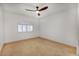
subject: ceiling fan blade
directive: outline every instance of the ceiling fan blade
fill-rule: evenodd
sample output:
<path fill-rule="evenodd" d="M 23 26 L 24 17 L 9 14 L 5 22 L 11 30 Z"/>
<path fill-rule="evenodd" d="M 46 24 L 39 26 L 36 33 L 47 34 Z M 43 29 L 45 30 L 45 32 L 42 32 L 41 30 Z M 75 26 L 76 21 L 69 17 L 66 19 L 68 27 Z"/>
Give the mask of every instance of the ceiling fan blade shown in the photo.
<path fill-rule="evenodd" d="M 36 10 L 26 9 L 24 10 L 29 11 L 36 12 Z"/>
<path fill-rule="evenodd" d="M 48 6 L 46 6 L 42 8 L 38 11 L 42 11 L 48 9 Z"/>

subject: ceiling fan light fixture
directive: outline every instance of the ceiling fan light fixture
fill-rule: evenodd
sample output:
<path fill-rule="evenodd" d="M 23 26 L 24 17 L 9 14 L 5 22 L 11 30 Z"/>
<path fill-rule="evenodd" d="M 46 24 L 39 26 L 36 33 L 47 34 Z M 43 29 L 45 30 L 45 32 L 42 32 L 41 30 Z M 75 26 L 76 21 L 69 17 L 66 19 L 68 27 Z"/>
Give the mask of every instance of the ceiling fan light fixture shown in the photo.
<path fill-rule="evenodd" d="M 36 14 L 40 13 L 38 12 L 40 11 L 36 11 Z"/>

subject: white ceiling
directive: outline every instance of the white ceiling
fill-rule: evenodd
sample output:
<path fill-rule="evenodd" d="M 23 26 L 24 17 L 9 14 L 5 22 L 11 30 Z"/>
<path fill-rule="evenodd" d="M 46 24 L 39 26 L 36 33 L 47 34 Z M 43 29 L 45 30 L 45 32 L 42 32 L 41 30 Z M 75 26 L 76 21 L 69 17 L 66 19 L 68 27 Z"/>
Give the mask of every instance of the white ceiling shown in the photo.
<path fill-rule="evenodd" d="M 27 11 L 25 11 L 26 8 L 31 9 L 36 9 L 36 6 L 40 6 L 38 7 L 41 8 L 44 6 L 48 6 L 48 9 L 44 11 L 41 12 L 41 16 L 39 17 L 43 17 L 47 15 L 50 15 L 54 13 L 58 12 L 62 10 L 66 10 L 70 9 L 76 5 L 76 4 L 69 3 L 71 4 L 65 3 L 39 3 L 41 4 L 35 3 L 4 3 L 3 5 L 5 9 L 5 10 L 13 12 L 22 14 L 27 15 L 33 17 L 38 17 L 35 12 Z"/>

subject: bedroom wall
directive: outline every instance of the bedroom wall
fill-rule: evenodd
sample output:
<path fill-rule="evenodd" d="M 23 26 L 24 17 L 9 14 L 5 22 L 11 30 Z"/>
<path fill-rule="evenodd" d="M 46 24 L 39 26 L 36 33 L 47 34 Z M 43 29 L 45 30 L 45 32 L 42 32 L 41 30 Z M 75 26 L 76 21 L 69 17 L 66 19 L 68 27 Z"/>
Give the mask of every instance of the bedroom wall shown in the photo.
<path fill-rule="evenodd" d="M 3 23 L 4 19 L 3 18 L 3 9 L 1 3 L 0 6 L 0 50 L 2 46 L 4 41 L 4 36 L 3 38 L 4 34 L 3 30 L 4 31 L 3 27 L 4 29 L 3 25 L 4 27 Z"/>
<path fill-rule="evenodd" d="M 10 42 L 19 40 L 31 38 L 39 36 L 38 35 L 38 24 L 37 23 L 39 22 L 35 19 L 37 18 L 31 18 L 30 16 L 22 14 L 19 14 L 14 12 L 6 11 L 5 9 L 5 42 Z M 31 24 L 35 27 L 34 28 L 32 32 L 21 33 L 17 32 L 17 25 L 19 24 Z"/>
<path fill-rule="evenodd" d="M 77 50 L 77 54 L 79 57 L 79 2 L 78 4 L 77 8 L 78 6 L 77 11 L 78 11 L 77 14 L 77 18 L 78 30 L 78 41 Z"/>
<path fill-rule="evenodd" d="M 76 4 L 74 5 L 71 4 L 72 8 L 59 11 L 60 12 L 53 13 L 44 18 L 41 18 L 40 21 L 40 33 L 41 37 L 47 38 L 52 40 L 55 41 L 66 44 L 73 46 L 76 46 L 78 43 L 78 39 L 76 38 L 77 34 L 76 28 L 77 30 L 76 25 Z"/>

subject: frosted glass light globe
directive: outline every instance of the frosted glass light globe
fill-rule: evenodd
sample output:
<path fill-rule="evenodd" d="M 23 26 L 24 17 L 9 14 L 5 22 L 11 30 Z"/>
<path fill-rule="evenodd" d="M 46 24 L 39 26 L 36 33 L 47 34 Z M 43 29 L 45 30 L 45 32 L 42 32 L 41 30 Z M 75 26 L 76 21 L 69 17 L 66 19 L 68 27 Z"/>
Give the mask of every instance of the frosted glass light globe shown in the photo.
<path fill-rule="evenodd" d="M 40 11 L 36 11 L 37 15 L 39 12 Z"/>

